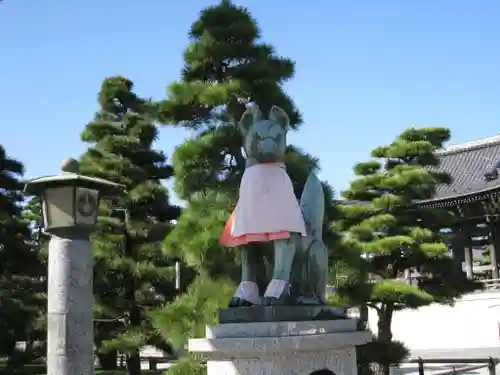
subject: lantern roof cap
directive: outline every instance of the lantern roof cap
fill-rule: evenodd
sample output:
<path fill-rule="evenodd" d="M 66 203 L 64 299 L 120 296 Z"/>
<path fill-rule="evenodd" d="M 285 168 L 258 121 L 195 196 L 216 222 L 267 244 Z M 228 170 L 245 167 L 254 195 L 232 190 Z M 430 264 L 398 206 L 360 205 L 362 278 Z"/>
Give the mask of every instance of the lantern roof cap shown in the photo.
<path fill-rule="evenodd" d="M 124 186 L 105 179 L 95 177 L 91 177 L 78 174 L 79 170 L 79 165 L 78 161 L 72 158 L 65 158 L 61 164 L 62 175 L 44 176 L 27 181 L 24 188 L 24 193 L 28 195 L 40 195 L 45 189 L 49 188 L 69 186 L 80 187 L 99 190 L 102 195 L 109 195 L 124 190 Z"/>

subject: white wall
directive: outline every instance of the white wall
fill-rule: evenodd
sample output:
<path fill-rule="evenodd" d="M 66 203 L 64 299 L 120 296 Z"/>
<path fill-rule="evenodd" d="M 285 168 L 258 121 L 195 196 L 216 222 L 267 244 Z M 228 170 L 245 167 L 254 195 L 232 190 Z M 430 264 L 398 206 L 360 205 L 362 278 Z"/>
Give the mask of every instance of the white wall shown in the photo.
<path fill-rule="evenodd" d="M 500 292 L 493 291 L 470 294 L 457 301 L 454 306 L 432 305 L 415 310 L 406 310 L 396 312 L 392 323 L 393 339 L 402 341 L 411 350 L 446 349 L 474 348 L 485 347 L 500 347 L 500 331 L 499 327 L 500 309 Z M 377 327 L 377 319 L 375 310 L 371 310 L 369 314 L 369 326 L 375 334 Z"/>

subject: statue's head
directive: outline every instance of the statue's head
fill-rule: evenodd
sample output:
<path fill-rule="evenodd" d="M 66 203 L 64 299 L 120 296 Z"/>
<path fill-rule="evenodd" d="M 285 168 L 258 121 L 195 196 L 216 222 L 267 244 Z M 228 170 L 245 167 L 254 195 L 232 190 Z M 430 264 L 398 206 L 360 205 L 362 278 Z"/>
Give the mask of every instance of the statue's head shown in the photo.
<path fill-rule="evenodd" d="M 247 109 L 242 116 L 239 124 L 243 137 L 243 145 L 247 159 L 251 159 L 258 163 L 283 162 L 286 149 L 286 136 L 289 125 L 289 118 L 285 112 L 277 106 L 273 106 L 270 111 L 267 119 L 263 119 L 263 114 L 256 105 Z"/>

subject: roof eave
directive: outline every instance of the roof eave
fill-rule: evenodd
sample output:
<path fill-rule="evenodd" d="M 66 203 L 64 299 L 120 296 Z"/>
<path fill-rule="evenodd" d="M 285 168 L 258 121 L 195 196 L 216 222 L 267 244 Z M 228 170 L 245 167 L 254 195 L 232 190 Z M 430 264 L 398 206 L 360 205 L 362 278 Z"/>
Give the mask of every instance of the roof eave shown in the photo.
<path fill-rule="evenodd" d="M 99 178 L 85 176 L 74 174 L 67 174 L 69 175 L 51 176 L 43 176 L 26 182 L 24 189 L 24 193 L 27 195 L 40 195 L 45 189 L 50 188 L 62 187 L 66 186 L 87 188 L 99 190 L 101 194 L 106 195 L 116 194 L 118 192 L 122 192 L 126 189 L 123 185 Z"/>

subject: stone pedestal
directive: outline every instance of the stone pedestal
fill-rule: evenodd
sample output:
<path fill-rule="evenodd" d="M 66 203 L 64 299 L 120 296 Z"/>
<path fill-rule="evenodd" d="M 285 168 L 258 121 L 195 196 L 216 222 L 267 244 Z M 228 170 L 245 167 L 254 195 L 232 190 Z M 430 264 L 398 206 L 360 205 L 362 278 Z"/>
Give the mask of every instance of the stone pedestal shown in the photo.
<path fill-rule="evenodd" d="M 206 326 L 206 338 L 189 340 L 189 351 L 204 355 L 207 360 L 208 375 L 310 375 L 316 371 L 328 369 L 337 375 L 356 375 L 356 357 L 355 346 L 367 343 L 371 338 L 370 333 L 356 330 L 356 320 L 344 319 L 333 320 L 287 321 L 262 322 L 224 323 L 214 326 Z"/>

